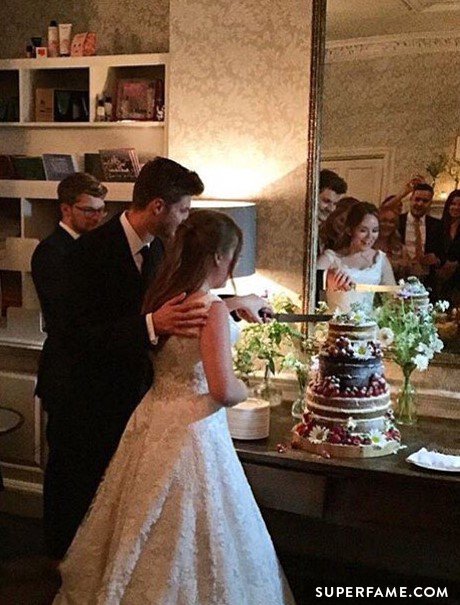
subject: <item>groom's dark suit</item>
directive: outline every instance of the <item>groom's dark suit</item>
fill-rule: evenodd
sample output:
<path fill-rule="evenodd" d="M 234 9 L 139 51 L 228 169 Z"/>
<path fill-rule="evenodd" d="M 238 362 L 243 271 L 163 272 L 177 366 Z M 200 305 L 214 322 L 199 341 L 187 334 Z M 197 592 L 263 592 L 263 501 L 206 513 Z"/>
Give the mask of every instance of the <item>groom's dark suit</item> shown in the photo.
<path fill-rule="evenodd" d="M 153 378 L 152 367 L 148 354 L 150 343 L 144 317 L 140 315 L 146 280 L 142 278 L 133 257 L 118 214 L 105 224 L 79 238 L 68 258 L 65 334 L 71 371 L 68 383 L 69 399 L 49 420 L 48 435 L 53 445 L 45 477 L 45 527 L 50 555 L 60 559 L 67 549 L 92 499 L 107 465 L 118 444 L 129 417 L 151 384 Z M 163 246 L 157 237 L 151 245 L 145 275 L 151 279 L 163 253 Z"/>

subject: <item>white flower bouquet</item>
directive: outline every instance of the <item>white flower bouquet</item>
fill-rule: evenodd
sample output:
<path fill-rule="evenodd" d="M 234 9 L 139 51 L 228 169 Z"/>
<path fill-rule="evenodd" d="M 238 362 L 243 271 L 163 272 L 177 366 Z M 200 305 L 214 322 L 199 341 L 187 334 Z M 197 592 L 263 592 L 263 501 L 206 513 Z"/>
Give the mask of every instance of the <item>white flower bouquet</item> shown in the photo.
<path fill-rule="evenodd" d="M 401 290 L 393 297 L 386 300 L 383 305 L 375 309 L 375 317 L 380 329 L 379 336 L 380 343 L 391 359 L 402 368 L 404 377 L 404 384 L 398 400 L 398 419 L 400 423 L 411 424 L 415 422 L 415 411 L 414 406 L 415 392 L 410 382 L 411 375 L 414 370 L 425 371 L 433 357 L 443 349 L 443 342 L 439 337 L 435 322 L 438 313 L 443 312 L 448 308 L 448 302 L 440 301 L 434 305 L 430 303 L 422 306 L 414 302 L 412 295 L 416 292 L 419 296 L 423 288 L 419 281 L 416 285 L 413 277 L 407 282 L 400 282 Z"/>

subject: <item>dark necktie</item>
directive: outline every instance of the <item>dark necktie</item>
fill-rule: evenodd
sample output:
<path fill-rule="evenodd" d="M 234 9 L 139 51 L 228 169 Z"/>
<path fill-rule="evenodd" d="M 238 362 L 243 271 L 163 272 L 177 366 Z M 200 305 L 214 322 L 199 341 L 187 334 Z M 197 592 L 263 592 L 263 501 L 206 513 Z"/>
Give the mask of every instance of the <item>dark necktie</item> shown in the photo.
<path fill-rule="evenodd" d="M 150 245 L 146 245 L 139 251 L 143 260 L 141 270 L 141 277 L 144 290 L 153 279 L 164 254 L 164 247 L 160 238 L 156 237 Z"/>

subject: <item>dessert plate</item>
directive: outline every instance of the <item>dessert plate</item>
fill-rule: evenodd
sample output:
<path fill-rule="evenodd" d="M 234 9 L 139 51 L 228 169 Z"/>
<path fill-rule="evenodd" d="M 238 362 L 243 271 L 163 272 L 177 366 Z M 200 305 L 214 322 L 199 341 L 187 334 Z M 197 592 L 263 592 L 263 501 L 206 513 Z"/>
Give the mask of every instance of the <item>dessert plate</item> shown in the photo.
<path fill-rule="evenodd" d="M 424 448 L 412 454 L 406 458 L 406 461 L 417 466 L 428 470 L 442 472 L 453 472 L 460 473 L 460 456 L 456 456 L 448 455 L 433 451 L 429 451 Z"/>

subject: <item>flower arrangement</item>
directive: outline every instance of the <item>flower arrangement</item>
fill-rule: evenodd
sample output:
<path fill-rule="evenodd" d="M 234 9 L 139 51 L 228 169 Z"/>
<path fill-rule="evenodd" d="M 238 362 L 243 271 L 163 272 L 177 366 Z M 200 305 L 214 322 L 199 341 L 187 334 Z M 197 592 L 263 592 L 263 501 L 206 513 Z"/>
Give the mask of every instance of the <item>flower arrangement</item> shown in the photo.
<path fill-rule="evenodd" d="M 264 382 L 257 388 L 256 393 L 262 397 L 270 400 L 273 406 L 281 402 L 281 393 L 270 384 L 271 377 L 285 369 L 293 369 L 296 373 L 298 380 L 303 380 L 304 371 L 302 357 L 304 349 L 301 344 L 306 342 L 302 333 L 290 324 L 273 320 L 268 323 L 260 324 L 249 324 L 243 329 L 239 340 L 234 349 L 234 364 L 235 370 L 243 380 L 248 381 L 250 376 L 260 369 L 264 374 Z M 294 302 L 288 297 L 284 295 L 278 295 L 269 301 L 275 312 L 290 313 L 299 311 Z"/>
<path fill-rule="evenodd" d="M 427 302 L 427 291 L 417 278 L 411 277 L 405 283 L 403 279 L 399 282 L 400 288 L 395 297 L 389 298 L 379 307 L 375 311 L 376 320 L 380 328 L 379 337 L 380 342 L 390 358 L 402 368 L 404 379 L 403 386 L 398 398 L 398 422 L 402 424 L 412 424 L 416 421 L 415 408 L 415 391 L 410 381 L 413 370 L 425 371 L 433 357 L 443 349 L 443 341 L 439 338 L 436 326 L 437 313 L 444 312 L 450 304 L 445 301 L 439 301 L 434 305 Z M 421 302 L 426 296 L 426 304 Z"/>

